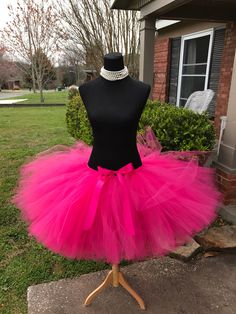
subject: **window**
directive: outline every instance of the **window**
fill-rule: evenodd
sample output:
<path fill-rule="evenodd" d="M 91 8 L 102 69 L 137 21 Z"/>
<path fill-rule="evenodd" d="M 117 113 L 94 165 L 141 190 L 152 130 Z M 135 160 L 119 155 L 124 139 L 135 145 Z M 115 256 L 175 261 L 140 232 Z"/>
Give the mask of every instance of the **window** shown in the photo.
<path fill-rule="evenodd" d="M 213 29 L 202 32 L 200 32 L 188 35 L 182 37 L 181 44 L 180 61 L 178 87 L 177 102 L 177 106 L 183 107 L 185 104 L 187 99 L 194 91 L 207 90 L 209 73 L 211 52 L 212 47 L 213 33 Z"/>

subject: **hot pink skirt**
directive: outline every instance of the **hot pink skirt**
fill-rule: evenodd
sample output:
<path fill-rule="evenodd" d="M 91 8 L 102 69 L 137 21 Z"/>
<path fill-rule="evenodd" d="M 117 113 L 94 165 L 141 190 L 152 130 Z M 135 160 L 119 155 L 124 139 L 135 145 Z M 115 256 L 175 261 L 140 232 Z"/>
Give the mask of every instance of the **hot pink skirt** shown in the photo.
<path fill-rule="evenodd" d="M 130 163 L 115 171 L 100 167 L 96 170 L 89 167 L 87 163 L 93 147 L 79 140 L 73 145 L 63 150 L 49 151 L 36 157 L 21 167 L 20 172 L 19 182 L 13 197 L 12 201 L 20 210 L 22 219 L 27 222 L 28 233 L 50 250 L 71 259 L 87 259 L 98 260 L 113 263 L 118 263 L 122 260 L 142 260 L 149 257 L 164 256 L 187 242 L 195 235 L 216 219 L 217 215 L 217 209 L 223 199 L 215 184 L 215 172 L 213 168 L 199 166 L 195 159 L 179 160 L 172 152 L 162 153 L 158 147 L 152 148 L 145 143 L 136 143 L 143 164 L 135 169 Z"/>

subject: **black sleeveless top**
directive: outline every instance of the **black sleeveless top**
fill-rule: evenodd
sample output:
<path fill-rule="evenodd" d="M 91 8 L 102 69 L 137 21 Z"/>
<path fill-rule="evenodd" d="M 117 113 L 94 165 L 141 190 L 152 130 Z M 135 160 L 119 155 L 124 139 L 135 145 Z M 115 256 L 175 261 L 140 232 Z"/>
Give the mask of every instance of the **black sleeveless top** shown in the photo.
<path fill-rule="evenodd" d="M 117 170 L 131 161 L 135 169 L 142 165 L 141 159 L 138 152 L 136 144 L 136 139 L 138 123 L 150 92 L 150 86 L 140 81 L 134 80 L 129 76 L 119 81 L 109 81 L 100 76 L 96 79 L 80 86 L 80 94 L 85 105 L 89 121 L 91 125 L 93 134 L 93 148 L 88 162 L 88 166 L 97 170 L 98 165 L 108 169 Z"/>

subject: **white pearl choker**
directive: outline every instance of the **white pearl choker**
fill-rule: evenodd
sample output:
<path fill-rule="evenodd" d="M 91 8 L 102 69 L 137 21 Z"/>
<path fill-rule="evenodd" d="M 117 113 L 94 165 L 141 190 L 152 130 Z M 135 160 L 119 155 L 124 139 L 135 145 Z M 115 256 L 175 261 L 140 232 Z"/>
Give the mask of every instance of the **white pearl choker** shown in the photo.
<path fill-rule="evenodd" d="M 128 69 L 125 65 L 124 68 L 122 70 L 116 71 L 110 71 L 105 69 L 104 66 L 103 66 L 100 71 L 100 75 L 104 78 L 111 81 L 120 80 L 124 78 L 129 75 Z"/>

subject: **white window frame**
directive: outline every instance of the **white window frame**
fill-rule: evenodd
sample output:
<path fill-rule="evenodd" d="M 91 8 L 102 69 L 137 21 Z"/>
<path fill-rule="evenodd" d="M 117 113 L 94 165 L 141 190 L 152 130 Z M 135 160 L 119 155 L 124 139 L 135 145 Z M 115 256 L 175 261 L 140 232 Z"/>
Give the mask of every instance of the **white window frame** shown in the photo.
<path fill-rule="evenodd" d="M 180 105 L 180 97 L 182 81 L 183 62 L 183 58 L 185 41 L 187 40 L 205 36 L 210 35 L 209 45 L 208 52 L 207 65 L 206 72 L 206 76 L 204 90 L 206 90 L 208 85 L 211 59 L 213 40 L 214 29 L 212 28 L 210 29 L 209 29 L 193 33 L 185 35 L 184 34 L 181 38 L 180 61 L 178 80 L 177 99 L 177 101 L 176 106 L 179 107 Z M 198 75 L 199 76 L 204 76 L 202 75 Z M 198 76 L 196 75 L 194 75 L 194 76 Z"/>

